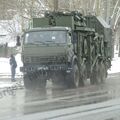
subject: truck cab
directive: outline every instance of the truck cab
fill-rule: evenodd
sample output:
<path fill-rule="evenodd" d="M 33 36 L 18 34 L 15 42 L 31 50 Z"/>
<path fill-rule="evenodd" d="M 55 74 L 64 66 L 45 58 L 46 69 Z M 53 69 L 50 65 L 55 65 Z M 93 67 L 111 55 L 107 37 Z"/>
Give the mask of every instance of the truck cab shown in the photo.
<path fill-rule="evenodd" d="M 24 74 L 24 81 L 26 86 L 26 83 L 29 87 L 33 86 L 33 83 L 31 82 L 31 86 L 28 82 L 31 77 L 32 77 L 31 81 L 38 78 L 44 78 L 44 80 L 42 80 L 40 84 L 43 86 L 45 86 L 41 83 L 44 83 L 45 84 L 47 79 L 49 78 L 56 79 L 55 77 L 59 75 L 57 74 L 61 74 L 65 73 L 70 70 L 71 66 L 72 59 L 74 55 L 72 40 L 72 36 L 71 35 L 72 33 L 70 28 L 66 27 L 47 27 L 43 28 L 34 28 L 25 32 L 24 34 L 22 46 L 22 55 L 23 67 L 21 67 L 21 70 Z M 34 81 L 35 82 L 38 80 Z"/>

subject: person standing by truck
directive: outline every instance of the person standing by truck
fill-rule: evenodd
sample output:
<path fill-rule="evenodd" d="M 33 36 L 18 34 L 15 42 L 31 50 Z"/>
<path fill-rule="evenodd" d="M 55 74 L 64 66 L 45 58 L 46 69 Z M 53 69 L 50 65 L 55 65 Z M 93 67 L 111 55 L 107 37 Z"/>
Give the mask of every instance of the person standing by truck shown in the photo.
<path fill-rule="evenodd" d="M 15 82 L 15 77 L 16 71 L 17 63 L 13 54 L 11 54 L 10 59 L 11 72 L 11 81 L 14 82 Z"/>

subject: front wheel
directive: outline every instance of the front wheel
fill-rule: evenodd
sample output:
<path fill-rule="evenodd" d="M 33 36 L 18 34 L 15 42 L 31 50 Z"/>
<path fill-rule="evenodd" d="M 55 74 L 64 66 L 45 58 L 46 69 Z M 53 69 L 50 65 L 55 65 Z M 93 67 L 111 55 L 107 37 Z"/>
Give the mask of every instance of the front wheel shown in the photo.
<path fill-rule="evenodd" d="M 46 81 L 45 76 L 38 73 L 30 73 L 32 74 L 28 74 L 24 75 L 24 85 L 26 89 L 34 90 L 35 89 L 45 88 L 46 86 Z"/>
<path fill-rule="evenodd" d="M 43 75 L 39 75 L 38 73 L 36 80 L 36 88 L 39 89 L 45 89 L 46 87 L 47 80 L 45 76 Z"/>
<path fill-rule="evenodd" d="M 31 89 L 35 89 L 36 85 L 35 87 L 34 79 L 30 74 L 26 74 L 26 76 L 25 74 L 23 78 L 24 80 L 24 84 L 25 88 L 31 90 Z"/>
<path fill-rule="evenodd" d="M 67 79 L 68 87 L 71 88 L 75 88 L 79 87 L 79 83 L 80 77 L 79 70 L 77 64 L 74 64 L 72 68 L 72 70 L 70 74 L 71 75 L 68 75 Z"/>
<path fill-rule="evenodd" d="M 65 77 L 65 73 L 62 71 L 61 71 L 54 73 L 54 75 L 52 77 L 52 83 L 54 88 L 61 88 L 66 87 Z"/>

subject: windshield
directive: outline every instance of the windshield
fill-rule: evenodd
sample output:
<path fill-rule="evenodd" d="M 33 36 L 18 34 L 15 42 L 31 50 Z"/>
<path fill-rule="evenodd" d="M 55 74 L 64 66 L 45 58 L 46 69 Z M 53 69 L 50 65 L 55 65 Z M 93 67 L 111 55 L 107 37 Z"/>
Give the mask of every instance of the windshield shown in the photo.
<path fill-rule="evenodd" d="M 34 43 L 32 44 L 37 43 L 65 43 L 66 41 L 67 36 L 66 31 L 36 31 L 34 32 L 30 32 L 25 35 L 25 43 Z"/>

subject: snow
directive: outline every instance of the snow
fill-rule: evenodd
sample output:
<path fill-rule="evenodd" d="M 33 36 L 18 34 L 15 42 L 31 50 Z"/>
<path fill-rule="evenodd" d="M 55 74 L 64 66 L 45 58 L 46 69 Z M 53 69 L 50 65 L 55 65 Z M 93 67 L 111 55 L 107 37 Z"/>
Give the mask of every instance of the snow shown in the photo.
<path fill-rule="evenodd" d="M 120 57 L 118 57 L 118 51 L 116 49 L 115 52 L 114 57 L 111 63 L 112 65 L 110 69 L 111 70 L 108 70 L 109 75 L 110 74 L 115 73 L 119 73 L 120 71 Z"/>
<path fill-rule="evenodd" d="M 108 71 L 109 74 L 113 73 L 117 73 L 120 72 L 120 57 L 116 58 L 113 59 L 111 69 L 109 70 Z"/>
<path fill-rule="evenodd" d="M 8 47 L 15 47 L 16 45 L 17 44 L 13 41 L 12 41 L 8 43 Z"/>

